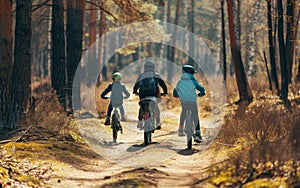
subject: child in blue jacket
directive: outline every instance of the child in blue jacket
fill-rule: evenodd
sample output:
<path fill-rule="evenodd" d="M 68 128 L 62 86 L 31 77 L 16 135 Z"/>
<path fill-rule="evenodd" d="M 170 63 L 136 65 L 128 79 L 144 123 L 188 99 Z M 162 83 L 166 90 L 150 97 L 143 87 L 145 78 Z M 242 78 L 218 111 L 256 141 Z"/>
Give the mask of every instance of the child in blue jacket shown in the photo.
<path fill-rule="evenodd" d="M 196 126 L 195 130 L 196 132 L 194 137 L 194 141 L 198 143 L 202 142 L 203 141 L 201 136 L 199 119 L 198 117 L 197 96 L 196 91 L 197 89 L 200 93 L 197 95 L 201 96 L 205 95 L 205 88 L 201 85 L 200 85 L 196 79 L 195 80 L 194 74 L 196 71 L 193 66 L 189 65 L 184 65 L 182 69 L 182 75 L 176 86 L 173 91 L 173 96 L 177 98 L 179 97 L 182 108 L 180 119 L 178 132 L 178 136 L 184 136 L 184 123 L 188 106 L 191 106 L 192 116 L 192 120 Z"/>

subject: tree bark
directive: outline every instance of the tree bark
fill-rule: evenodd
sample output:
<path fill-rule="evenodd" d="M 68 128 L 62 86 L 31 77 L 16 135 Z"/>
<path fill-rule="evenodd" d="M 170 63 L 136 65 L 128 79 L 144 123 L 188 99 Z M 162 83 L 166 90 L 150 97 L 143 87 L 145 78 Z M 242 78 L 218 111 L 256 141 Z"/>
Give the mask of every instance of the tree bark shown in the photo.
<path fill-rule="evenodd" d="M 12 50 L 13 39 L 12 28 L 12 2 L 9 0 L 2 0 L 0 3 L 0 59 L 0 113 L 0 129 L 4 128 L 8 128 L 9 122 L 9 113 L 11 85 L 11 80 L 13 63 Z"/>
<path fill-rule="evenodd" d="M 252 102 L 253 98 L 250 87 L 249 86 L 243 64 L 241 55 L 240 46 L 239 35 L 238 37 L 239 30 L 237 22 L 238 22 L 237 14 L 235 8 L 235 0 L 227 0 L 228 16 L 229 27 L 230 41 L 231 53 L 232 57 L 232 61 L 234 69 L 240 98 L 239 102 L 245 101 L 250 102 Z"/>
<path fill-rule="evenodd" d="M 67 44 L 67 92 L 68 106 L 71 114 L 73 111 L 73 104 L 72 97 L 73 91 L 72 93 L 74 77 L 82 56 L 82 51 L 83 29 L 83 22 L 85 5 L 85 1 L 79 0 L 68 0 L 67 7 Z M 81 86 L 77 84 L 74 86 L 78 88 L 75 90 L 79 92 L 73 94 L 76 101 L 76 106 L 80 108 L 80 95 L 79 91 Z"/>
<path fill-rule="evenodd" d="M 249 42 L 247 46 L 248 50 L 246 50 L 246 65 L 248 66 L 247 71 L 247 76 L 251 76 L 255 74 L 256 70 L 254 68 L 255 49 L 255 33 L 256 29 L 257 21 L 261 0 L 257 0 L 254 5 L 254 8 L 252 16 L 250 19 L 250 23 L 248 29 L 249 29 L 249 33 L 248 38 Z"/>
<path fill-rule="evenodd" d="M 23 120 L 28 103 L 31 96 L 31 90 L 30 86 L 31 80 L 31 34 L 32 32 L 31 27 L 32 5 L 32 0 L 17 0 L 16 3 L 16 19 L 15 34 L 14 59 L 12 79 L 12 89 L 10 117 L 11 128 L 17 127 L 19 122 Z"/>
<path fill-rule="evenodd" d="M 106 28 L 105 12 L 102 10 L 101 9 L 100 16 L 100 26 L 99 35 L 101 40 L 99 40 L 99 66 L 102 68 L 101 73 L 103 80 L 107 81 L 108 80 L 107 73 L 107 68 L 104 62 L 105 56 L 104 58 L 105 52 L 105 46 L 104 48 L 105 40 L 105 36 L 104 36 Z M 100 74 L 99 76 L 99 82 L 100 80 Z"/>
<path fill-rule="evenodd" d="M 92 1 L 90 2 L 94 4 L 90 4 L 90 16 L 89 29 L 90 27 L 89 36 L 89 45 L 88 56 L 87 71 L 88 77 L 92 78 L 96 77 L 98 73 L 99 63 L 96 58 L 96 52 L 95 47 L 90 47 L 96 42 L 97 30 L 96 28 L 97 24 L 96 20 L 97 16 L 97 10 L 94 8 L 95 0 L 91 0 Z M 87 81 L 87 85 L 90 86 L 93 84 L 94 80 L 92 79 L 88 79 Z"/>
<path fill-rule="evenodd" d="M 173 67 L 175 60 L 175 48 L 171 46 L 170 45 L 168 52 L 168 58 L 171 62 L 170 64 L 169 62 L 167 69 L 168 69 L 167 74 L 167 79 L 170 83 L 172 81 L 173 73 Z M 178 25 L 179 21 L 180 9 L 181 0 L 177 0 L 176 11 L 174 23 L 176 25 Z M 172 37 L 174 38 L 174 43 L 176 43 L 176 37 L 177 33 L 175 29 Z"/>
<path fill-rule="evenodd" d="M 51 42 L 52 42 L 51 46 L 52 50 L 51 73 L 52 88 L 55 90 L 59 101 L 62 106 L 66 109 L 66 73 L 65 75 L 66 65 L 65 43 L 64 20 L 64 6 L 63 1 L 59 0 L 53 0 L 52 3 L 52 27 L 51 32 L 52 38 Z"/>
<path fill-rule="evenodd" d="M 221 0 L 221 12 L 222 28 L 222 51 L 223 67 L 223 76 L 225 84 L 226 84 L 227 76 L 227 69 L 226 56 L 227 58 L 226 51 L 226 45 L 225 28 L 225 24 L 224 7 L 224 0 Z"/>
<path fill-rule="evenodd" d="M 277 0 L 278 6 L 278 34 L 279 52 L 280 58 L 281 76 L 281 92 L 280 96 L 282 100 L 286 103 L 288 102 L 288 74 L 287 70 L 286 53 L 286 49 L 284 41 L 284 31 L 283 24 L 284 20 L 283 13 L 283 9 L 282 0 Z"/>
<path fill-rule="evenodd" d="M 294 24 L 294 4 L 293 0 L 287 0 L 286 11 L 286 39 L 285 43 L 286 47 L 286 63 L 288 82 L 291 83 L 292 74 L 292 70 L 294 57 L 294 51 L 293 44 L 295 39 L 294 38 L 293 39 L 294 35 L 293 33 L 295 29 Z"/>
<path fill-rule="evenodd" d="M 275 50 L 274 45 L 273 38 L 272 15 L 271 4 L 271 0 L 267 0 L 267 6 L 268 28 L 268 35 L 269 49 L 269 53 L 271 69 L 271 78 L 274 84 L 278 94 L 279 94 L 279 87 L 277 71 L 276 62 L 275 54 Z"/>

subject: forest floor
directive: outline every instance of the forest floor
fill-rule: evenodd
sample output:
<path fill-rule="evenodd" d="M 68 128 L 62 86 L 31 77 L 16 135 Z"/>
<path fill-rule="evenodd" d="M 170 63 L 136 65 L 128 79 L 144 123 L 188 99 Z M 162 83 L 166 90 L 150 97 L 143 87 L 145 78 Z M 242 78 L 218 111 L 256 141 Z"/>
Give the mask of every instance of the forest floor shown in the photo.
<path fill-rule="evenodd" d="M 186 137 L 177 137 L 178 119 L 181 108 L 175 108 L 170 112 L 164 113 L 165 107 L 161 107 L 162 125 L 162 130 L 156 130 L 152 137 L 152 142 L 149 146 L 144 146 L 143 141 L 143 131 L 137 129 L 135 117 L 137 109 L 136 100 L 131 100 L 125 107 L 127 114 L 127 122 L 122 122 L 123 134 L 119 134 L 117 145 L 112 142 L 112 132 L 110 127 L 103 124 L 105 118 L 99 118 L 93 114 L 85 112 L 81 114 L 77 114 L 80 118 L 73 120 L 82 136 L 83 142 L 75 141 L 72 137 L 64 136 L 53 140 L 49 132 L 49 138 L 39 138 L 38 127 L 30 127 L 38 131 L 34 134 L 30 134 L 24 129 L 12 137 L 6 136 L 10 142 L 1 144 L 1 154 L 2 160 L 0 164 L 2 167 L 3 186 L 6 184 L 13 187 L 23 186 L 68 187 L 135 187 L 139 186 L 150 187 L 189 187 L 198 185 L 209 176 L 204 172 L 214 164 L 219 163 L 227 158 L 209 147 L 220 128 L 212 128 L 208 131 L 205 130 L 206 119 L 201 119 L 201 122 L 204 142 L 200 144 L 193 143 L 193 150 L 188 150 L 186 144 Z M 28 174 L 31 178 L 25 177 Z M 47 131 L 41 134 L 47 134 Z M 13 179 L 18 180 L 10 182 Z"/>
<path fill-rule="evenodd" d="M 64 132 L 60 131 L 59 134 L 53 133 L 52 128 L 37 123 L 14 131 L 0 134 L 0 187 L 121 187 L 217 187 L 231 181 L 245 184 L 249 181 L 253 181 L 251 169 L 243 168 L 247 171 L 238 179 L 233 179 L 231 174 L 221 174 L 218 179 L 211 180 L 217 165 L 222 164 L 229 160 L 231 153 L 235 150 L 243 151 L 243 148 L 247 148 L 247 141 L 239 141 L 231 144 L 221 143 L 215 140 L 220 127 L 211 126 L 220 123 L 220 117 L 214 117 L 210 116 L 211 109 L 205 105 L 200 107 L 201 130 L 204 142 L 200 144 L 193 143 L 193 150 L 187 150 L 186 137 L 178 137 L 177 132 L 180 110 L 180 106 L 169 104 L 160 106 L 162 123 L 162 129 L 154 131 L 152 142 L 149 146 L 143 146 L 143 132 L 136 128 L 137 103 L 136 98 L 130 99 L 124 105 L 127 116 L 127 122 L 121 122 L 123 129 L 123 134 L 119 134 L 117 145 L 112 142 L 112 132 L 110 126 L 104 126 L 104 117 L 100 118 L 95 114 L 88 112 L 76 112 L 75 117 L 68 124 L 73 125 L 73 130 Z M 270 175 L 270 169 L 257 173 L 256 178 L 263 178 L 269 175 L 269 180 L 263 180 L 266 185 L 277 181 L 280 185 L 286 185 L 286 174 L 297 177 L 293 182 L 299 182 L 300 166 L 299 161 L 296 157 L 291 167 L 282 162 L 284 171 L 283 179 L 276 179 L 274 174 Z M 255 101 L 244 109 L 234 104 L 224 107 L 226 114 L 245 113 L 251 112 L 249 119 L 254 122 L 253 117 L 261 118 L 260 114 L 255 115 L 255 108 L 265 106 L 269 109 L 264 102 Z M 48 116 L 47 125 L 48 125 L 54 119 L 64 115 L 57 112 L 53 113 L 46 112 Z M 282 103 L 272 101 L 272 109 L 282 111 Z M 297 98 L 293 103 L 294 109 L 300 111 L 300 102 Z M 245 134 L 236 132 L 232 135 Z M 60 124 L 65 124 L 63 120 Z M 294 113 L 297 117 L 298 112 Z"/>

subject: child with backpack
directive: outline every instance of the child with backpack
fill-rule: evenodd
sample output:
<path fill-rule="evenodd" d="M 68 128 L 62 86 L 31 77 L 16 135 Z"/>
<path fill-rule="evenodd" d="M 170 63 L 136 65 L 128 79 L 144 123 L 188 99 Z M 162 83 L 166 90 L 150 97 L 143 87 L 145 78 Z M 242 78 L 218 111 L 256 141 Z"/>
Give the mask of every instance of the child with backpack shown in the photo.
<path fill-rule="evenodd" d="M 195 80 L 194 74 L 196 71 L 193 66 L 189 65 L 184 65 L 182 69 L 182 75 L 176 86 L 173 91 L 173 96 L 177 98 L 179 97 L 180 99 L 182 109 L 180 117 L 179 127 L 178 132 L 178 136 L 185 136 L 183 128 L 184 128 L 184 123 L 188 106 L 190 105 L 192 109 L 191 108 L 192 114 L 192 121 L 193 121 L 195 126 L 196 126 L 195 130 L 196 132 L 194 137 L 194 141 L 198 143 L 202 142 L 203 141 L 201 136 L 199 119 L 198 116 L 197 98 L 196 89 L 200 92 L 197 96 L 201 96 L 205 95 L 205 88 L 201 85 L 200 85 L 196 79 Z"/>
<path fill-rule="evenodd" d="M 163 90 L 162 96 L 167 94 L 167 87 L 165 83 L 162 79 L 160 75 L 154 71 L 155 67 L 155 64 L 151 61 L 148 60 L 144 65 L 144 71 L 143 73 L 139 75 L 138 79 L 137 79 L 133 88 L 133 93 L 137 95 L 139 95 L 140 100 L 145 98 L 146 97 L 155 97 L 159 99 L 161 98 L 161 94 L 159 89 L 159 85 Z M 156 129 L 161 129 L 160 115 L 160 111 L 157 105 L 156 106 L 156 111 L 155 109 L 156 115 Z M 143 112 L 141 108 L 142 107 L 139 108 L 138 123 L 137 128 L 141 128 L 142 126 L 142 122 Z"/>
<path fill-rule="evenodd" d="M 126 121 L 125 114 L 123 106 L 123 98 L 127 99 L 128 97 L 129 99 L 130 94 L 123 83 L 121 83 L 121 79 L 122 77 L 121 73 L 117 72 L 115 72 L 112 76 L 112 78 L 113 82 L 109 84 L 105 90 L 101 93 L 101 98 L 103 99 L 107 99 L 109 98 L 105 96 L 110 92 L 111 92 L 110 102 L 108 106 L 107 112 L 107 116 L 104 124 L 106 125 L 110 125 L 110 119 L 113 108 L 113 106 L 119 106 L 119 108 L 121 115 L 121 121 Z M 125 97 L 122 95 L 125 94 Z"/>

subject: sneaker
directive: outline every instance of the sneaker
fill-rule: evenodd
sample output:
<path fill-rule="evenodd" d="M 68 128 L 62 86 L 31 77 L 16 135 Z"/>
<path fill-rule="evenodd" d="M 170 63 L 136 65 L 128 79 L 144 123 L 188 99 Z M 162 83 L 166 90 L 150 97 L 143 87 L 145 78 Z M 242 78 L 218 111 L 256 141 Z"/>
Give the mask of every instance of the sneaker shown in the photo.
<path fill-rule="evenodd" d="M 199 143 L 203 142 L 203 140 L 199 132 L 197 131 L 194 137 L 194 141 L 197 143 Z"/>
<path fill-rule="evenodd" d="M 185 136 L 184 130 L 180 128 L 178 130 L 178 136 L 181 137 Z"/>
<path fill-rule="evenodd" d="M 159 122 L 156 127 L 156 130 L 161 130 L 161 124 Z"/>
<path fill-rule="evenodd" d="M 121 134 L 123 134 L 123 130 L 121 125 L 119 123 L 119 127 L 118 125 L 117 130 L 121 132 Z"/>
<path fill-rule="evenodd" d="M 107 117 L 104 123 L 104 125 L 110 125 L 110 119 L 111 118 Z"/>
<path fill-rule="evenodd" d="M 137 126 L 137 128 L 142 129 L 142 121 L 139 120 Z"/>
<path fill-rule="evenodd" d="M 121 121 L 124 122 L 126 122 L 126 118 L 123 116 L 122 118 L 121 116 Z"/>

